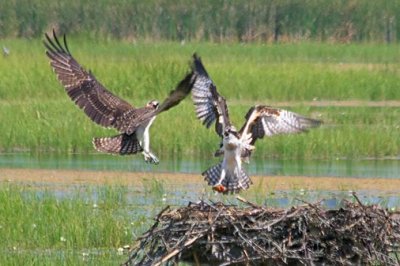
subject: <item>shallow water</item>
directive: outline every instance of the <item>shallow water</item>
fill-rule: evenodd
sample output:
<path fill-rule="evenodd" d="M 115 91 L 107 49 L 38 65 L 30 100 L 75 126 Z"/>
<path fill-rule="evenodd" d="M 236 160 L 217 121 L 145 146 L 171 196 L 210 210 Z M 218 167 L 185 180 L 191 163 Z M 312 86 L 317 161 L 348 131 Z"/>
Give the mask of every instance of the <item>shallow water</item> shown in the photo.
<path fill-rule="evenodd" d="M 206 161 L 185 160 L 173 161 L 161 160 L 160 165 L 145 164 L 141 156 L 122 157 L 99 154 L 60 156 L 52 154 L 41 154 L 37 156 L 25 153 L 0 154 L 0 173 L 2 168 L 64 169 L 108 171 L 112 170 L 136 172 L 174 172 L 198 174 L 217 162 L 217 159 Z M 378 177 L 395 179 L 400 178 L 400 160 L 370 160 L 299 161 L 281 160 L 254 160 L 246 166 L 251 175 L 286 176 L 320 176 L 374 178 Z M 131 207 L 140 207 L 134 209 L 147 212 L 146 206 L 183 206 L 203 198 L 214 201 L 226 201 L 236 204 L 240 204 L 234 196 L 216 196 L 210 190 L 204 192 L 204 185 L 187 183 L 178 187 L 165 186 L 161 189 L 165 190 L 161 193 L 149 193 L 138 187 L 130 187 L 127 198 Z M 350 191 L 332 190 L 305 191 L 301 188 L 297 190 L 282 190 L 248 199 L 259 204 L 283 208 L 304 203 L 301 201 L 314 202 L 322 200 L 322 204 L 327 208 L 337 208 L 342 205 L 344 199 L 355 200 Z M 391 208 L 400 206 L 400 194 L 374 191 L 357 191 L 358 196 L 366 204 L 375 203 Z M 79 190 L 85 190 L 84 185 L 72 185 L 60 187 L 55 184 L 36 183 L 39 196 L 42 189 L 50 190 L 60 199 L 70 197 Z M 97 197 L 96 192 L 87 194 L 88 199 L 96 201 Z"/>
<path fill-rule="evenodd" d="M 47 169 L 101 170 L 114 170 L 136 172 L 161 172 L 200 173 L 218 162 L 218 158 L 213 158 L 209 160 L 195 160 L 191 159 L 179 160 L 168 160 L 161 157 L 161 161 L 159 165 L 153 165 L 144 163 L 142 156 L 116 156 L 101 154 L 89 154 L 85 155 L 77 154 L 72 154 L 68 156 L 63 156 L 52 154 L 44 154 L 34 155 L 27 153 L 11 153 L 7 154 L 0 154 L 0 168 L 24 168 Z M 320 176 L 373 178 L 377 177 L 388 178 L 400 178 L 400 158 L 380 160 L 374 159 L 352 160 L 345 160 L 341 159 L 333 160 L 309 160 L 305 161 L 297 160 L 258 160 L 255 156 L 250 164 L 244 166 L 251 175 L 267 175 L 272 176 L 276 175 L 289 176 Z"/>

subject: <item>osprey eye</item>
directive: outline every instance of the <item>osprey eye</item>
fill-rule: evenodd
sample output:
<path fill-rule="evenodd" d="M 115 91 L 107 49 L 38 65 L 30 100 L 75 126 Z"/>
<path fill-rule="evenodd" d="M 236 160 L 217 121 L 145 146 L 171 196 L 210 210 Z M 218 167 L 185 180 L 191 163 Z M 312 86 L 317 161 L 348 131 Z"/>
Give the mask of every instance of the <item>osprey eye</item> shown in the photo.
<path fill-rule="evenodd" d="M 225 131 L 224 134 L 225 137 L 228 137 L 229 136 L 229 132 Z"/>

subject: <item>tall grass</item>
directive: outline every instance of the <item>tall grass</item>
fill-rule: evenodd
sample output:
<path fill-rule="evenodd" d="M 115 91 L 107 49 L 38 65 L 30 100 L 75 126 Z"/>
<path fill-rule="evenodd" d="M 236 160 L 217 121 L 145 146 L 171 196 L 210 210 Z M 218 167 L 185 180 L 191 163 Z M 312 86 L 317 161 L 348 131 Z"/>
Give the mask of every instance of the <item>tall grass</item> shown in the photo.
<path fill-rule="evenodd" d="M 396 46 L 364 45 L 334 45 L 309 43 L 278 45 L 228 45 L 159 43 L 154 44 L 118 42 L 110 41 L 102 43 L 72 37 L 69 41 L 70 50 L 80 63 L 93 71 L 99 81 L 113 92 L 136 106 L 142 106 L 150 99 L 162 100 L 187 72 L 191 54 L 196 51 L 202 56 L 204 63 L 222 95 L 227 98 L 232 120 L 237 127 L 241 126 L 245 112 L 255 103 L 273 105 L 277 102 L 293 102 L 317 100 L 400 100 L 398 61 L 400 53 Z M 7 39 L 6 44 L 11 50 L 10 56 L 0 59 L 0 72 L 2 76 L 0 86 L 0 149 L 4 151 L 20 150 L 70 152 L 93 152 L 91 141 L 93 136 L 114 135 L 116 131 L 104 129 L 94 124 L 70 100 L 52 72 L 40 40 L 21 40 Z M 398 156 L 400 148 L 400 135 L 396 134 L 400 121 L 398 108 L 392 107 L 373 108 L 361 107 L 348 108 L 340 107 L 300 107 L 288 108 L 304 115 L 324 120 L 325 125 L 305 135 L 275 137 L 258 142 L 255 156 L 289 158 L 317 158 Z M 159 116 L 151 129 L 151 147 L 157 153 L 176 157 L 189 156 L 195 157 L 208 156 L 218 147 L 219 140 L 212 129 L 207 130 L 196 120 L 193 105 L 189 97 L 182 104 Z"/>
<path fill-rule="evenodd" d="M 38 265 L 113 265 L 122 263 L 127 259 L 126 250 L 122 255 L 122 247 L 129 245 L 151 225 L 154 220 L 150 219 L 161 210 L 161 196 L 155 186 L 159 189 L 164 189 L 155 181 L 150 181 L 153 185 L 149 186 L 145 183 L 137 188 L 120 185 L 92 185 L 70 186 L 59 188 L 38 183 L 24 184 L 0 183 L 0 232 L 2 236 L 0 240 L 0 265 L 19 265 L 23 264 Z M 173 189 L 168 192 L 174 194 Z"/>
<path fill-rule="evenodd" d="M 2 205 L 0 219 L 2 237 L 0 244 L 2 248 L 32 249 L 37 248 L 61 248 L 72 249 L 76 248 L 117 247 L 129 243 L 131 239 L 130 228 L 130 217 L 126 214 L 122 216 L 120 212 L 117 216 L 114 209 L 126 207 L 126 203 L 120 198 L 113 197 L 112 193 L 117 193 L 121 196 L 126 196 L 126 192 L 122 191 L 117 188 L 103 187 L 93 192 L 99 197 L 91 200 L 89 192 L 74 191 L 70 198 L 60 199 L 51 191 L 40 192 L 24 187 L 10 185 L 6 186 L 2 185 L 0 199 Z"/>
<path fill-rule="evenodd" d="M 40 0 L 31 1 L 23 0 L 5 0 L 0 3 L 0 37 L 39 37 L 45 31 L 55 27 L 69 33 L 85 32 L 97 38 L 143 39 L 160 40 L 188 40 L 224 42 L 240 41 L 245 42 L 259 41 L 264 42 L 311 40 L 334 41 L 338 42 L 361 41 L 395 42 L 400 31 L 397 21 L 400 8 L 398 1 L 371 1 L 355 0 L 351 1 L 335 0 L 328 1 L 318 0 L 289 0 L 215 1 L 211 0 L 194 2 L 182 0 L 156 0 L 148 1 L 128 0 L 112 3 L 105 1 L 71 0 L 67 2 Z"/>

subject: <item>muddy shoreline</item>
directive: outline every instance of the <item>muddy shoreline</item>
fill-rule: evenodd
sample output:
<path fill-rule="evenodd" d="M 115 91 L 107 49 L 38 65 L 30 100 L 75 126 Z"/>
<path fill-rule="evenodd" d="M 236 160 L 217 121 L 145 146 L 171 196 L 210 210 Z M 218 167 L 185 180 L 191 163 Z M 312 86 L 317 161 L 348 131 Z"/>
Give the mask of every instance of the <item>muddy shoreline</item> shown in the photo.
<path fill-rule="evenodd" d="M 136 172 L 108 171 L 71 170 L 49 169 L 32 169 L 0 168 L 0 182 L 21 183 L 42 183 L 58 185 L 72 185 L 83 184 L 105 185 L 109 184 L 136 185 L 142 184 L 143 179 L 150 179 L 155 178 L 161 180 L 167 185 L 184 185 L 190 183 L 196 185 L 205 185 L 202 176 L 198 174 L 172 173 Z M 367 190 L 393 192 L 400 192 L 400 179 L 372 178 L 336 177 L 279 176 L 252 176 L 253 183 L 253 187 L 260 187 L 267 190 L 287 190 L 294 189 L 317 190 Z"/>

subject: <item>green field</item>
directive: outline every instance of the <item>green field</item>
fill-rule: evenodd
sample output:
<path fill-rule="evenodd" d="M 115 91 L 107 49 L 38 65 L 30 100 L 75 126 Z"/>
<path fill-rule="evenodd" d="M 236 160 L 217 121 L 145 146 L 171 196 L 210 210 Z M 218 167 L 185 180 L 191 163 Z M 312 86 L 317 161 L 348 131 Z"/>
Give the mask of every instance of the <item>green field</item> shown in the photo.
<path fill-rule="evenodd" d="M 232 44 L 220 45 L 204 43 L 135 43 L 111 41 L 95 42 L 72 36 L 69 42 L 70 50 L 82 65 L 91 69 L 99 80 L 114 93 L 126 99 L 136 106 L 142 106 L 150 99 L 162 100 L 188 71 L 191 56 L 195 51 L 199 54 L 222 95 L 226 96 L 234 124 L 240 127 L 245 113 L 255 103 L 287 108 L 305 115 L 324 120 L 324 126 L 307 134 L 292 136 L 280 136 L 258 142 L 256 156 L 260 158 L 281 158 L 324 159 L 345 158 L 388 157 L 398 156 L 400 149 L 400 113 L 399 104 L 387 107 L 384 102 L 378 107 L 365 106 L 370 101 L 400 101 L 399 77 L 400 63 L 400 51 L 396 45 L 360 44 L 340 45 L 309 43 L 270 45 L 253 44 L 249 45 Z M 4 39 L 0 42 L 11 49 L 10 57 L 0 57 L 0 70 L 2 74 L 0 86 L 0 148 L 3 152 L 18 151 L 68 153 L 72 152 L 85 153 L 94 151 L 91 144 L 92 137 L 115 135 L 115 131 L 102 128 L 92 123 L 70 100 L 52 72 L 41 40 Z M 181 105 L 159 116 L 151 129 L 152 148 L 159 156 L 200 158 L 213 152 L 219 141 L 213 130 L 206 130 L 196 119 L 192 102 L 189 97 Z M 333 101 L 363 101 L 353 106 L 330 106 L 329 102 L 320 106 L 309 106 L 314 102 Z"/>

